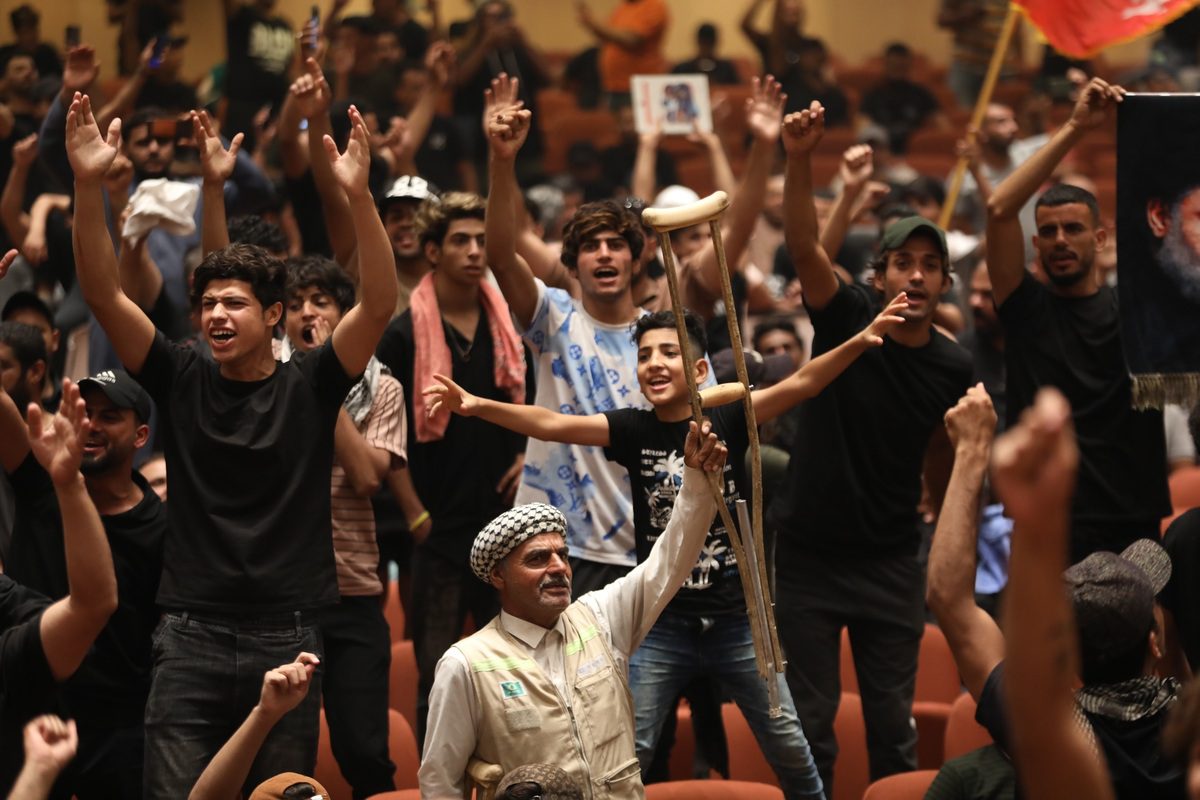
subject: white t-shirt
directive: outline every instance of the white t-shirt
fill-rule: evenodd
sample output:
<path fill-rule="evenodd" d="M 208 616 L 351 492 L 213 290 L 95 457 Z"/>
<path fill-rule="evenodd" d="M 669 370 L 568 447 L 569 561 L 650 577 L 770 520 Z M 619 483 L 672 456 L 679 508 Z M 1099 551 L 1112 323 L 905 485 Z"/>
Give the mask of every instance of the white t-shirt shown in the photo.
<path fill-rule="evenodd" d="M 620 408 L 650 408 L 639 387 L 636 371 L 637 360 L 631 325 L 608 325 L 595 320 L 564 290 L 548 287 L 539 279 L 537 308 L 524 338 L 533 353 L 537 386 L 534 404 L 566 414 L 596 414 Z M 636 561 L 630 481 L 626 469 L 606 459 L 602 448 L 546 442 L 529 438 L 523 475 L 515 503 L 546 502 L 559 508 L 568 520 L 567 542 L 572 555 L 594 562 L 633 567 Z"/>

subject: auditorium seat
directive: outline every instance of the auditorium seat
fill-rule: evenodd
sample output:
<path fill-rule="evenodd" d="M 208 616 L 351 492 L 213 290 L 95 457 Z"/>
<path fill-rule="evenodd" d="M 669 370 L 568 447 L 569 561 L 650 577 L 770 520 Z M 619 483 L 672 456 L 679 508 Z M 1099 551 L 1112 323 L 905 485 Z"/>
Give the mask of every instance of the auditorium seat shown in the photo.
<path fill-rule="evenodd" d="M 391 663 L 389 675 L 389 707 L 401 713 L 414 730 L 417 724 L 416 708 L 417 704 L 418 676 L 413 641 L 394 642 L 391 651 Z"/>
<path fill-rule="evenodd" d="M 937 770 L 920 770 L 912 772 L 896 774 L 872 783 L 867 789 L 863 796 L 863 800 L 922 800 L 937 774 Z"/>
<path fill-rule="evenodd" d="M 784 796 L 779 788 L 762 784 L 735 780 L 689 780 L 652 784 L 646 787 L 646 800 L 783 800 Z"/>
<path fill-rule="evenodd" d="M 396 767 L 395 782 L 398 789 L 417 789 L 417 772 L 420 761 L 415 735 L 412 728 L 399 712 L 389 708 L 389 753 Z M 351 798 L 351 790 L 333 756 L 324 710 L 323 708 L 320 715 L 320 737 L 318 743 L 316 766 L 314 777 L 323 785 L 332 798 Z"/>
<path fill-rule="evenodd" d="M 975 721 L 976 704 L 970 694 L 964 692 L 954 703 L 946 723 L 944 739 L 944 760 L 947 761 L 992 743 L 992 738 L 986 729 Z"/>

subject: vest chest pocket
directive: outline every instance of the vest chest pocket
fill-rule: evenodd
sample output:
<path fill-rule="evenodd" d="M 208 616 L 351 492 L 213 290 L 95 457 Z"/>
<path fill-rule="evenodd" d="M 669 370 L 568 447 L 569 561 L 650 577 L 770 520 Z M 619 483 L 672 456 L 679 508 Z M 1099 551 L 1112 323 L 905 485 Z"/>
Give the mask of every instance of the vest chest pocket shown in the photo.
<path fill-rule="evenodd" d="M 537 709 L 531 706 L 518 706 L 505 709 L 504 715 L 507 729 L 512 732 L 541 729 L 541 718 Z"/>
<path fill-rule="evenodd" d="M 580 680 L 575 686 L 577 695 L 581 700 L 583 708 L 577 714 L 577 718 L 586 724 L 591 734 L 593 747 L 600 748 L 612 742 L 623 733 L 627 732 L 632 720 L 622 719 L 621 711 L 623 704 L 620 699 L 623 689 L 610 664 L 601 669 Z"/>

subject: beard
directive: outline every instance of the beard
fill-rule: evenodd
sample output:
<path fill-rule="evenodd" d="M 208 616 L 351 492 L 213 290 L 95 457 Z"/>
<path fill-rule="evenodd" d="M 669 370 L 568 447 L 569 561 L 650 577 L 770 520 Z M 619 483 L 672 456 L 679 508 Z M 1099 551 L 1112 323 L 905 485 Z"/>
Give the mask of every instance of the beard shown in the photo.
<path fill-rule="evenodd" d="M 1164 238 L 1158 255 L 1157 262 L 1163 273 L 1178 289 L 1188 302 L 1200 304 L 1200 257 L 1184 238 L 1181 229 L 1181 216 L 1177 207 L 1172 213 L 1171 224 Z"/>
<path fill-rule="evenodd" d="M 94 457 L 85 456 L 82 460 L 80 466 L 80 472 L 86 476 L 93 476 L 103 474 L 111 469 L 116 461 L 116 455 L 110 448 L 98 456 Z"/>
<path fill-rule="evenodd" d="M 1049 267 L 1045 259 L 1043 259 L 1042 270 L 1052 284 L 1062 288 L 1073 286 L 1077 284 L 1090 274 L 1093 268 L 1093 261 L 1080 259 L 1080 265 L 1077 270 L 1065 273 L 1053 270 Z"/>

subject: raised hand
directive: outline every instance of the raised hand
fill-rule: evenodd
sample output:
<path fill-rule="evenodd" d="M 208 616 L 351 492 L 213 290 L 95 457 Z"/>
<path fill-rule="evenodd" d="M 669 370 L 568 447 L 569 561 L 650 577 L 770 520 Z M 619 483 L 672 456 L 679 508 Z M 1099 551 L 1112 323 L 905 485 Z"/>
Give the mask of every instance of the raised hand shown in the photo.
<path fill-rule="evenodd" d="M 311 677 L 320 661 L 315 655 L 305 652 L 300 652 L 295 661 L 265 672 L 258 707 L 268 716 L 278 719 L 298 706 L 307 695 L 311 684 Z"/>
<path fill-rule="evenodd" d="M 97 78 L 99 71 L 100 63 L 96 60 L 94 48 L 88 45 L 81 45 L 70 50 L 66 57 L 62 77 L 62 91 L 64 99 L 73 97 L 76 92 L 85 92 Z"/>
<path fill-rule="evenodd" d="M 519 98 L 519 79 L 509 78 L 507 74 L 502 73 L 492 81 L 491 87 L 485 91 L 484 129 L 492 156 L 501 159 L 514 159 L 527 138 L 531 122 L 531 112 L 523 108 L 524 104 Z"/>
<path fill-rule="evenodd" d="M 816 147 L 823 135 L 825 123 L 825 111 L 819 101 L 814 100 L 809 109 L 789 114 L 783 119 L 782 136 L 784 149 L 788 156 L 809 154 Z"/>
<path fill-rule="evenodd" d="M 477 397 L 467 392 L 450 378 L 444 375 L 435 373 L 434 378 L 440 383 L 425 388 L 423 392 L 429 404 L 427 408 L 427 416 L 432 418 L 443 409 L 462 416 L 472 416 L 477 412 L 479 402 Z"/>
<path fill-rule="evenodd" d="M 452 72 L 456 63 L 456 52 L 452 44 L 445 41 L 440 41 L 430 45 L 424 59 L 424 64 L 432 79 L 435 88 L 440 91 L 449 84 Z"/>
<path fill-rule="evenodd" d="M 966 394 L 944 416 L 944 421 L 950 441 L 956 448 L 961 444 L 989 447 L 994 436 L 997 422 L 997 416 L 990 397 L 982 383 L 978 383 L 968 389 Z"/>
<path fill-rule="evenodd" d="M 25 168 L 30 167 L 38 157 L 38 150 L 37 146 L 38 138 L 38 133 L 32 133 L 16 142 L 12 147 L 12 157 L 14 165 Z"/>
<path fill-rule="evenodd" d="M 1018 424 L 996 440 L 992 455 L 992 485 L 1005 507 L 1005 514 L 1018 523 L 1037 523 L 1053 512 L 1068 513 L 1075 484 L 1079 456 L 1068 400 L 1054 388 L 1043 388 L 1038 392 L 1033 405 L 1024 411 Z"/>
<path fill-rule="evenodd" d="M 884 341 L 884 335 L 905 321 L 901 313 L 908 308 L 907 295 L 901 291 L 874 319 L 859 335 L 869 346 L 881 346 Z"/>
<path fill-rule="evenodd" d="M 361 198 L 370 196 L 368 180 L 371 156 L 369 137 L 365 123 L 356 106 L 351 105 L 348 112 L 351 123 L 351 131 L 345 152 L 339 155 L 336 144 L 329 135 L 324 135 L 323 142 L 335 179 L 350 198 Z"/>
<path fill-rule="evenodd" d="M 1078 98 L 1070 119 L 1069 124 L 1081 130 L 1093 129 L 1103 124 L 1110 116 L 1116 105 L 1123 101 L 1126 92 L 1122 87 L 1109 84 L 1100 78 L 1093 78 L 1083 89 Z"/>
<path fill-rule="evenodd" d="M 769 143 L 775 142 L 780 135 L 783 112 L 787 97 L 782 91 L 781 84 L 770 75 L 766 75 L 761 81 L 756 76 L 752 82 L 752 96 L 746 100 L 746 119 L 747 127 L 756 139 Z"/>
<path fill-rule="evenodd" d="M 317 61 L 310 57 L 305 60 L 305 71 L 291 84 L 290 91 L 297 110 L 301 118 L 310 119 L 317 114 L 328 113 L 332 100 L 332 95 L 323 73 Z"/>
<path fill-rule="evenodd" d="M 31 225 L 20 247 L 21 253 L 27 262 L 34 266 L 42 265 L 48 258 L 48 244 L 44 229 L 36 229 Z"/>
<path fill-rule="evenodd" d="M 92 110 L 89 96 L 76 92 L 67 114 L 66 131 L 66 146 L 69 159 L 76 181 L 96 181 L 104 176 L 119 152 L 121 124 L 120 118 L 114 118 L 110 124 L 106 138 L 101 134 Z"/>
<path fill-rule="evenodd" d="M 56 486 L 68 485 L 78 477 L 84 445 L 91 428 L 78 387 L 68 378 L 63 382 L 63 394 L 58 413 L 50 416 L 36 403 L 30 403 L 27 412 L 30 449 L 38 462 L 48 474 Z"/>
<path fill-rule="evenodd" d="M 198 112 L 193 109 L 191 116 L 194 134 L 199 151 L 204 183 L 223 186 L 233 173 L 236 165 L 236 157 L 245 135 L 239 132 L 232 138 L 229 149 L 225 148 L 207 111 L 203 110 Z"/>
<path fill-rule="evenodd" d="M 873 172 L 873 151 L 870 145 L 864 144 L 857 144 L 844 151 L 841 164 L 839 168 L 839 176 L 844 186 L 850 189 L 857 189 L 863 186 L 870 178 Z"/>
<path fill-rule="evenodd" d="M 26 763 L 45 775 L 57 775 L 76 754 L 78 742 L 76 725 L 73 720 L 64 720 L 53 714 L 38 717 L 29 722 L 24 729 L 24 750 Z"/>
<path fill-rule="evenodd" d="M 970 166 L 975 166 L 979 165 L 981 158 L 980 134 L 979 130 L 972 126 L 968 126 L 966 134 L 962 139 L 957 140 L 956 145 L 956 155 L 960 158 L 965 158 Z"/>

